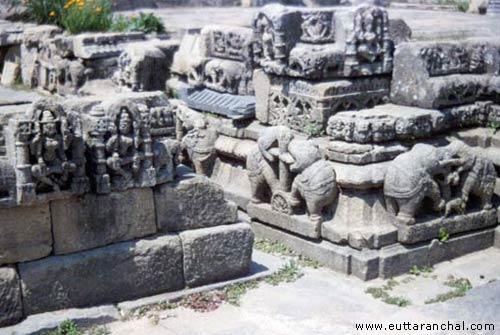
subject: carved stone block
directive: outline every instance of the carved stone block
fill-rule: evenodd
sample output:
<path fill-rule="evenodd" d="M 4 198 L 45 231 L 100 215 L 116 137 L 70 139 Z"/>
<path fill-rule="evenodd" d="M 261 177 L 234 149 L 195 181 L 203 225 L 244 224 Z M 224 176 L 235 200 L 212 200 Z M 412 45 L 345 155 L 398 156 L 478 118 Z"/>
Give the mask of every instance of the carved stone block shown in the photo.
<path fill-rule="evenodd" d="M 378 143 L 397 140 L 413 140 L 421 138 L 428 138 L 434 135 L 453 129 L 481 126 L 494 122 L 498 119 L 497 106 L 486 100 L 473 103 L 439 110 L 419 108 L 388 104 L 355 112 L 340 112 L 331 117 L 328 121 L 327 134 L 336 140 L 360 143 Z"/>
<path fill-rule="evenodd" d="M 92 59 L 113 57 L 117 57 L 122 53 L 129 43 L 134 42 L 142 41 L 146 38 L 142 32 L 131 32 L 127 33 L 88 33 L 76 35 L 73 39 L 73 48 L 75 57 L 83 59 Z"/>
<path fill-rule="evenodd" d="M 488 209 L 490 210 L 485 210 L 453 216 L 448 218 L 441 218 L 418 223 L 410 226 L 404 225 L 398 225 L 398 242 L 405 244 L 413 244 L 433 239 L 438 238 L 440 229 L 444 229 L 447 234 L 453 235 L 469 231 L 482 229 L 496 225 L 497 221 L 497 213 L 496 209 Z"/>
<path fill-rule="evenodd" d="M 270 83 L 256 86 L 257 106 L 257 119 L 264 124 L 275 125 L 283 125 L 299 131 L 303 131 L 312 125 L 316 125 L 320 130 L 325 129 L 329 117 L 341 111 L 350 110 L 357 110 L 384 103 L 389 95 L 390 80 L 384 77 L 363 78 L 325 81 L 316 82 L 297 79 L 286 78 L 258 73 L 256 77 L 259 82 Z"/>
<path fill-rule="evenodd" d="M 108 193 L 114 190 L 119 191 L 135 187 L 151 187 L 161 183 L 173 180 L 178 147 L 175 141 L 170 141 L 166 138 L 162 138 L 160 134 L 171 132 L 174 119 L 170 106 L 167 102 L 162 106 L 149 108 L 146 104 L 134 102 L 133 99 L 117 98 L 95 105 L 88 114 L 84 115 L 84 139 L 86 143 L 91 165 L 90 174 L 97 193 Z"/>
<path fill-rule="evenodd" d="M 498 50 L 500 43 L 498 39 L 490 39 L 459 42 L 427 42 L 407 43 L 399 45 L 394 60 L 394 68 L 391 92 L 391 101 L 397 104 L 415 106 L 426 108 L 438 108 L 471 103 L 492 93 L 499 90 L 498 72 L 500 61 Z"/>
<path fill-rule="evenodd" d="M 326 148 L 325 153 L 329 160 L 344 163 L 359 165 L 363 165 L 382 162 L 391 160 L 400 154 L 409 150 L 407 145 L 397 142 L 392 142 L 384 145 L 372 144 L 366 144 L 350 143 L 342 141 L 330 141 Z"/>
<path fill-rule="evenodd" d="M 263 7 L 256 16 L 253 23 L 254 33 L 256 41 L 253 48 L 255 61 L 268 73 L 313 79 L 360 76 L 387 74 L 392 71 L 392 60 L 393 44 L 390 37 L 388 16 L 386 10 L 381 7 L 366 4 L 356 7 L 329 9 L 300 9 L 296 7 L 288 7 L 274 4 Z"/>
<path fill-rule="evenodd" d="M 251 29 L 241 27 L 217 25 L 209 25 L 202 28 L 200 35 L 200 56 L 208 58 L 215 58 L 228 59 L 242 62 L 247 64 L 251 64 L 252 54 L 252 37 L 253 33 Z"/>
<path fill-rule="evenodd" d="M 8 326 L 16 323 L 21 320 L 23 314 L 21 292 L 19 278 L 16 269 L 13 267 L 0 267 L 0 327 Z"/>
<path fill-rule="evenodd" d="M 38 261 L 19 264 L 19 269 L 23 294 L 24 310 L 24 315 L 31 315 L 60 309 L 77 308 L 134 299 L 184 288 L 183 267 L 183 253 L 180 238 L 176 235 L 164 235 L 156 238 L 125 242 L 84 252 L 62 256 L 53 256 Z"/>
<path fill-rule="evenodd" d="M 146 91 L 163 90 L 166 82 L 170 74 L 169 67 L 172 60 L 174 49 L 170 48 L 169 52 L 165 52 L 153 42 L 146 42 L 142 43 L 136 43 L 128 45 L 124 52 L 120 56 L 118 60 L 118 69 L 114 76 L 114 79 L 120 87 L 133 91 Z"/>
<path fill-rule="evenodd" d="M 50 254 L 52 250 L 52 239 L 51 228 L 50 209 L 48 204 L 44 204 L 31 207 L 19 207 L 4 209 L 0 209 L 0 264 L 11 264 L 38 259 L 46 256 Z"/>
<path fill-rule="evenodd" d="M 249 203 L 247 206 L 247 212 L 250 217 L 257 220 L 302 236 L 314 239 L 319 239 L 321 235 L 321 223 L 310 221 L 306 215 L 292 215 L 284 213 L 280 213 L 273 210 L 270 204 L 257 204 Z"/>
<path fill-rule="evenodd" d="M 58 200 L 51 203 L 51 211 L 54 241 L 54 253 L 58 255 L 81 251 L 110 244 L 139 238 L 156 233 L 155 213 L 153 191 L 147 188 L 129 190 L 103 195 L 87 194 L 80 198 L 74 198 Z"/>
<path fill-rule="evenodd" d="M 156 213 L 158 229 L 165 231 L 181 231 L 208 227 L 228 224 L 236 222 L 237 218 L 237 207 L 233 204 L 227 202 L 224 198 L 224 191 L 220 186 L 212 182 L 205 177 L 189 174 L 183 176 L 173 183 L 164 184 L 156 188 L 154 193 L 156 208 Z"/>
<path fill-rule="evenodd" d="M 15 168 L 16 180 L 16 204 L 30 204 L 36 201 L 47 201 L 57 198 L 63 198 L 73 194 L 83 194 L 89 190 L 89 183 L 85 169 L 85 148 L 83 140 L 80 116 L 73 112 L 66 112 L 61 105 L 53 101 L 43 99 L 34 103 L 28 110 L 25 115 L 10 119 L 9 125 L 6 131 L 6 138 L 10 155 L 9 159 Z"/>
<path fill-rule="evenodd" d="M 331 220 L 323 222 L 321 230 L 321 236 L 325 239 L 338 244 L 346 244 L 355 249 L 364 249 L 362 248 L 377 249 L 397 242 L 397 229 L 392 223 L 391 217 L 387 212 L 385 207 L 383 195 L 380 190 L 361 190 L 343 189 L 333 210 L 333 216 Z"/>
<path fill-rule="evenodd" d="M 179 234 L 182 244 L 184 252 L 184 275 L 187 286 L 193 287 L 216 282 L 228 280 L 247 275 L 249 271 L 251 262 L 254 234 L 249 224 L 245 223 L 238 223 L 229 225 L 184 231 Z"/>

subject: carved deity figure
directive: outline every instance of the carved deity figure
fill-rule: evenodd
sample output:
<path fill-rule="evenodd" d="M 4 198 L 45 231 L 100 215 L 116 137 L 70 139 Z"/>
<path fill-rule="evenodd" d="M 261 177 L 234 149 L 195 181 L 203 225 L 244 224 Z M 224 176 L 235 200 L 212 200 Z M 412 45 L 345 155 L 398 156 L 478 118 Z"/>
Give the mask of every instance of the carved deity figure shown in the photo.
<path fill-rule="evenodd" d="M 269 61 L 275 59 L 274 44 L 275 44 L 274 37 L 274 30 L 273 25 L 269 18 L 265 15 L 261 15 L 256 21 L 255 26 L 257 30 L 262 34 L 261 39 L 262 55 L 264 59 Z"/>
<path fill-rule="evenodd" d="M 113 174 L 122 176 L 126 180 L 130 180 L 140 169 L 141 165 L 141 161 L 139 153 L 137 149 L 139 144 L 134 133 L 133 121 L 130 112 L 127 107 L 122 107 L 117 117 L 116 124 L 116 133 L 111 136 L 106 142 L 106 150 L 109 156 L 107 160 L 107 165 Z"/>
<path fill-rule="evenodd" d="M 357 52 L 360 57 L 371 63 L 375 62 L 379 56 L 383 51 L 383 14 L 379 9 L 368 6 L 360 9 L 357 14 L 355 20 L 357 47 Z"/>
<path fill-rule="evenodd" d="M 332 14 L 317 12 L 310 13 L 304 14 L 304 20 L 301 25 L 302 33 L 302 39 L 308 41 L 314 41 L 312 42 L 320 41 L 332 35 Z"/>
<path fill-rule="evenodd" d="M 41 113 L 37 128 L 31 144 L 31 153 L 37 162 L 32 166 L 32 173 L 35 179 L 42 185 L 48 186 L 54 191 L 59 192 L 61 186 L 65 185 L 68 181 L 69 173 L 75 170 L 76 166 L 68 160 L 65 151 L 69 143 L 70 139 L 62 136 L 70 136 L 65 120 L 59 120 L 59 126 L 58 121 L 52 112 L 44 109 Z"/>

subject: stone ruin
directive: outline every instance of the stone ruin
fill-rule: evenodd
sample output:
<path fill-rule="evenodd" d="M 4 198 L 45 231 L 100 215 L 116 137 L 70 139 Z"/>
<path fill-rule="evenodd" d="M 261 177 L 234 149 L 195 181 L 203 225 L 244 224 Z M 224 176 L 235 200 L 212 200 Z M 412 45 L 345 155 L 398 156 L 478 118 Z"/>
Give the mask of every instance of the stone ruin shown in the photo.
<path fill-rule="evenodd" d="M 27 85 L 72 99 L 36 101 L 27 111 L 0 113 L 0 272 L 0 289 L 8 299 L 0 307 L 0 325 L 12 324 L 29 315 L 57 309 L 109 303 L 226 280 L 248 273 L 254 235 L 279 241 L 333 269 L 366 280 L 392 277 L 406 272 L 413 266 L 428 266 L 498 244 L 498 187 L 500 107 L 500 39 L 432 42 L 409 42 L 410 30 L 401 19 L 395 33 L 385 8 L 370 4 L 348 7 L 300 8 L 272 4 L 259 9 L 250 27 L 208 26 L 200 30 L 188 30 L 179 45 L 173 40 L 152 40 L 141 34 L 95 34 L 70 37 L 51 27 L 26 28 L 25 33 L 13 32 L 3 39 L 12 50 L 4 62 L 3 74 L 20 72 Z M 113 97 L 92 94 L 95 81 L 111 82 Z M 238 208 L 247 214 L 252 226 L 238 220 Z M 193 167 L 195 175 L 178 163 Z M 166 89 L 171 98 L 158 91 Z"/>
<path fill-rule="evenodd" d="M 0 55 L 5 48 L 4 67 L 2 74 L 2 84 L 8 86 L 15 85 L 20 77 L 25 87 L 64 97 L 91 95 L 98 95 L 107 90 L 119 92 L 163 90 L 167 79 L 170 75 L 170 67 L 174 53 L 178 47 L 177 40 L 152 38 L 141 32 L 113 33 L 87 33 L 75 35 L 63 34 L 60 28 L 53 26 L 28 26 L 17 27 L 6 31 L 6 38 L 0 41 Z"/>
<path fill-rule="evenodd" d="M 182 143 L 181 159 L 222 186 L 227 196 L 249 215 L 256 235 L 279 241 L 336 270 L 368 280 L 380 277 L 387 278 L 407 272 L 413 266 L 428 266 L 494 245 L 498 200 L 497 171 L 500 165 L 496 131 L 500 108 L 500 40 L 476 40 L 445 42 L 407 42 L 399 39 L 396 51 L 390 33 L 389 19 L 385 8 L 364 4 L 360 6 L 316 9 L 268 5 L 259 10 L 253 21 L 252 55 L 253 73 L 248 72 L 255 92 L 255 119 L 238 120 L 204 113 L 211 110 L 192 105 L 181 93 L 173 102 L 178 108 L 177 137 Z M 194 35 L 187 36 L 181 44 L 194 45 Z"/>
<path fill-rule="evenodd" d="M 176 117 L 172 106 L 161 92 L 124 94 L 106 99 L 74 99 L 61 102 L 45 99 L 36 102 L 25 112 L 13 113 L 3 125 L 6 154 L 0 158 L 0 289 L 3 298 L 0 304 L 0 326 L 16 323 L 25 316 L 61 309 L 83 307 L 132 299 L 230 279 L 247 275 L 251 261 L 253 234 L 249 224 L 238 220 L 237 207 L 225 200 L 222 188 L 206 178 L 178 168 L 179 143 L 175 139 Z"/>

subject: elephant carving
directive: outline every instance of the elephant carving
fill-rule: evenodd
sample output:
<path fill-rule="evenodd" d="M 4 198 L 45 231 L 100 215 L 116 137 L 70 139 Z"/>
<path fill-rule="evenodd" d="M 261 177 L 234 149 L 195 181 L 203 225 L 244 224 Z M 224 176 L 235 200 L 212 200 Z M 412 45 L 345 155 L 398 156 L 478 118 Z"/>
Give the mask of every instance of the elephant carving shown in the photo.
<path fill-rule="evenodd" d="M 269 200 L 274 211 L 290 214 L 296 213 L 303 203 L 312 222 L 322 222 L 324 209 L 333 203 L 337 195 L 336 175 L 330 163 L 322 159 L 319 149 L 312 141 L 306 140 L 294 139 L 289 127 L 278 126 L 268 128 L 262 133 L 258 140 L 258 147 L 247 157 L 247 168 L 251 186 L 252 196 L 252 202 L 256 203 L 265 202 Z"/>
<path fill-rule="evenodd" d="M 438 149 L 430 145 L 424 144 L 416 144 L 411 151 L 402 154 L 395 158 L 388 167 L 386 172 L 384 184 L 384 191 L 387 209 L 392 214 L 394 214 L 400 223 L 411 225 L 415 223 L 415 216 L 420 208 L 423 200 L 429 197 L 433 202 L 433 209 L 437 211 L 441 211 L 445 209 L 445 202 L 441 195 L 439 185 L 433 178 L 441 171 Z"/>

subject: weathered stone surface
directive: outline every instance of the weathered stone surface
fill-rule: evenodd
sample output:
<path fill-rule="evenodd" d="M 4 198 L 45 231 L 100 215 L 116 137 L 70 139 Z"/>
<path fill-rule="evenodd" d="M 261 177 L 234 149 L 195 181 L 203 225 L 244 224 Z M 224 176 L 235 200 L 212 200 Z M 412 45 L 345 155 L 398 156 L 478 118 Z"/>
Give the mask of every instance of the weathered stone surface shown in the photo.
<path fill-rule="evenodd" d="M 53 37 L 62 32 L 60 27 L 48 25 L 39 25 L 41 26 L 36 26 L 25 29 L 23 36 L 23 42 L 21 45 L 21 58 L 22 62 L 21 69 L 21 75 L 25 86 L 32 88 L 38 85 L 37 80 L 38 73 L 37 68 L 37 62 L 39 49 L 41 45 L 41 42 Z"/>
<path fill-rule="evenodd" d="M 16 83 L 16 82 L 20 76 L 21 72 L 21 63 L 20 46 L 14 46 L 9 48 L 3 60 L 3 70 L 1 76 L 1 84 L 5 86 L 10 86 Z"/>
<path fill-rule="evenodd" d="M 342 141 L 331 141 L 326 145 L 325 152 L 328 159 L 333 161 L 358 165 L 363 165 L 382 162 L 392 160 L 400 154 L 409 150 L 408 146 L 402 143 L 397 142 L 393 142 L 383 145 L 350 143 Z"/>
<path fill-rule="evenodd" d="M 331 220 L 323 222 L 321 230 L 322 237 L 332 242 L 340 244 L 347 244 L 356 249 L 370 248 L 371 249 L 377 249 L 397 242 L 397 229 L 392 223 L 392 219 L 386 210 L 383 195 L 381 191 L 372 189 L 368 190 L 361 190 L 343 189 L 333 210 L 333 216 Z"/>
<path fill-rule="evenodd" d="M 49 255 L 52 249 L 52 242 L 50 212 L 48 203 L 31 207 L 20 207 L 4 209 L 0 209 L 0 264 L 9 264 L 33 260 Z"/>
<path fill-rule="evenodd" d="M 328 119 L 337 112 L 367 108 L 386 102 L 389 96 L 390 80 L 385 77 L 356 78 L 316 81 L 270 75 L 257 70 L 255 70 L 256 82 L 255 86 L 257 119 L 263 124 L 288 126 L 295 130 L 303 132 L 312 124 L 316 124 L 320 131 L 325 129 Z"/>
<path fill-rule="evenodd" d="M 129 43 L 141 41 L 145 39 L 143 32 L 131 32 L 129 33 L 88 33 L 76 35 L 73 39 L 73 49 L 75 57 L 86 59 L 92 59 L 112 57 L 116 57 L 120 55 L 128 45 Z"/>
<path fill-rule="evenodd" d="M 180 238 L 176 235 L 171 234 L 155 238 L 121 243 L 80 253 L 63 256 L 54 256 L 38 261 L 19 264 L 19 270 L 23 294 L 24 314 L 28 315 L 60 309 L 75 307 L 83 307 L 116 302 L 180 289 L 184 287 L 182 249 Z"/>
<path fill-rule="evenodd" d="M 237 222 L 237 207 L 233 204 L 227 202 L 224 198 L 224 192 L 221 187 L 208 179 L 208 178 L 191 174 L 186 174 L 176 181 L 172 183 L 164 184 L 157 187 L 154 192 L 157 222 L 158 228 L 163 231 L 178 231 L 216 226 Z"/>
<path fill-rule="evenodd" d="M 275 4 L 268 5 L 260 9 L 253 22 L 254 34 L 254 60 L 268 73 L 305 78 L 318 79 L 340 77 L 366 76 L 389 73 L 392 69 L 392 60 L 393 44 L 390 38 L 389 29 L 389 20 L 386 10 L 380 7 L 373 6 L 365 2 L 360 6 L 329 8 L 304 9 L 297 7 L 286 7 Z"/>
<path fill-rule="evenodd" d="M 321 234 L 321 222 L 314 222 L 308 219 L 307 215 L 290 215 L 271 210 L 272 209 L 270 204 L 259 204 L 249 203 L 247 206 L 248 215 L 252 218 L 285 230 L 310 238 L 319 239 Z"/>
<path fill-rule="evenodd" d="M 495 94 L 499 90 L 498 73 L 500 56 L 497 51 L 500 44 L 499 39 L 478 39 L 469 41 L 404 43 L 398 46 L 394 56 L 394 67 L 391 91 L 391 101 L 396 104 L 416 106 L 424 108 L 439 108 L 464 104 L 473 102 L 479 98 Z"/>
<path fill-rule="evenodd" d="M 259 222 L 255 220 L 252 220 L 251 224 L 257 238 L 264 238 L 280 242 L 290 247 L 298 253 L 317 261 L 326 266 L 342 273 L 350 274 L 351 257 L 353 249 L 347 246 L 341 246 L 325 241 L 311 241 L 297 236 L 284 231 Z"/>
<path fill-rule="evenodd" d="M 134 239 L 154 234 L 156 230 L 153 191 L 149 188 L 139 188 L 120 192 L 116 192 L 106 195 L 87 194 L 79 198 L 75 197 L 51 202 L 51 207 L 54 241 L 54 253 L 57 255 L 81 251 L 110 244 Z"/>
<path fill-rule="evenodd" d="M 396 46 L 399 44 L 410 41 L 412 36 L 412 32 L 411 29 L 403 19 L 390 19 L 389 33 L 391 37 L 392 40 Z"/>
<path fill-rule="evenodd" d="M 407 244 L 412 244 L 436 238 L 438 238 L 440 229 L 444 229 L 448 234 L 452 235 L 464 232 L 486 228 L 497 224 L 497 213 L 496 209 L 490 209 L 481 211 L 452 216 L 447 218 L 440 218 L 423 222 L 419 222 L 414 225 L 398 225 L 398 241 Z"/>
<path fill-rule="evenodd" d="M 444 243 L 434 240 L 430 242 L 413 246 L 408 246 L 397 244 L 381 249 L 380 260 L 380 277 L 385 278 L 390 278 L 407 272 L 414 265 L 419 267 L 426 266 L 431 266 L 439 262 L 450 260 L 463 255 L 476 251 L 482 250 L 493 246 L 494 240 L 494 229 L 488 229 L 461 236 L 455 237 L 450 239 Z"/>
<path fill-rule="evenodd" d="M 187 286 L 192 287 L 219 281 L 223 281 L 246 275 L 250 268 L 254 236 L 249 224 L 245 223 L 238 223 L 230 225 L 183 231 L 179 235 L 181 239 L 184 253 L 184 275 Z"/>
<path fill-rule="evenodd" d="M 22 317 L 22 311 L 23 313 L 22 305 L 21 292 L 18 274 L 14 267 L 0 267 L 0 327 L 11 325 L 19 321 Z"/>
<path fill-rule="evenodd" d="M 156 46 L 154 42 L 148 41 L 128 45 L 120 56 L 118 62 L 118 70 L 113 77 L 121 87 L 134 91 L 146 91 L 163 90 L 165 83 L 169 76 L 169 66 L 172 60 L 173 52 L 167 55 L 160 48 Z"/>

